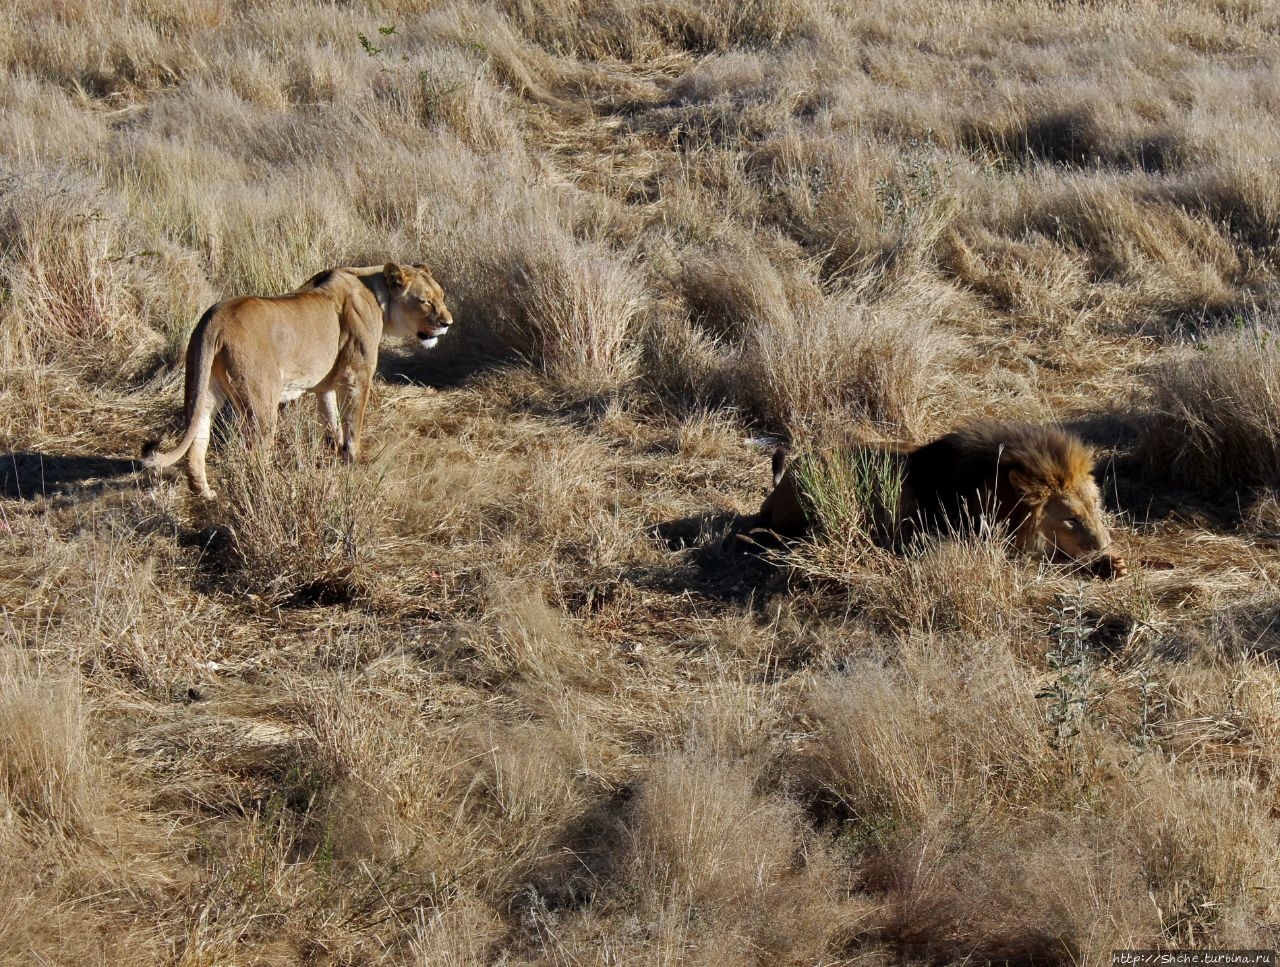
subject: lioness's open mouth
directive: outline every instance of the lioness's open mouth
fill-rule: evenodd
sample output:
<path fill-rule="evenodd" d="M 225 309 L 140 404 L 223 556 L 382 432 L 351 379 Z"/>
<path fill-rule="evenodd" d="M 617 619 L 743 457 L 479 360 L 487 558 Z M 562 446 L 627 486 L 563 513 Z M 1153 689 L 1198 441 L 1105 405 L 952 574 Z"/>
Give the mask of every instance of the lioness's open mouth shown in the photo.
<path fill-rule="evenodd" d="M 442 328 L 433 333 L 422 331 L 418 332 L 418 338 L 423 347 L 429 349 L 434 348 L 440 337 L 445 333 L 446 329 Z"/>

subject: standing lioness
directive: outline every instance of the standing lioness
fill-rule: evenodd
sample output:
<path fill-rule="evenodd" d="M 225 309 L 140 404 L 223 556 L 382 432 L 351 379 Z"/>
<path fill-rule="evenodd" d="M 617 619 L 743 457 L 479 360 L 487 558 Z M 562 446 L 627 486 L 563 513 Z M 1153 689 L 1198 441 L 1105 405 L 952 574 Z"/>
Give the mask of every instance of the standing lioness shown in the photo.
<path fill-rule="evenodd" d="M 250 432 L 267 441 L 274 437 L 278 404 L 314 392 L 330 438 L 348 462 L 357 459 L 365 409 L 382 336 L 416 337 L 426 349 L 433 347 L 452 322 L 442 291 L 425 265 L 403 266 L 388 262 L 384 267 L 340 267 L 321 272 L 292 294 L 268 297 L 239 297 L 220 302 L 206 311 L 193 332 L 187 347 L 185 392 L 186 428 L 182 441 L 170 452 L 155 452 L 158 440 L 144 447 L 144 465 L 157 469 L 170 466 L 188 454 L 187 476 L 192 489 L 200 496 L 213 497 L 206 478 L 205 461 L 213 415 L 229 400 Z"/>

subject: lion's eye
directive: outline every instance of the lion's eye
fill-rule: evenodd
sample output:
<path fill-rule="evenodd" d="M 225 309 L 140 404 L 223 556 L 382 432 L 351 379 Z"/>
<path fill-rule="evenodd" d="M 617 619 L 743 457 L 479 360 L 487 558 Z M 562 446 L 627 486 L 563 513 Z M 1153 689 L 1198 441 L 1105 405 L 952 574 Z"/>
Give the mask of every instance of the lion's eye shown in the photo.
<path fill-rule="evenodd" d="M 1078 517 L 1073 516 L 1066 519 L 1064 523 L 1070 529 L 1076 529 L 1080 527 L 1080 521 Z"/>

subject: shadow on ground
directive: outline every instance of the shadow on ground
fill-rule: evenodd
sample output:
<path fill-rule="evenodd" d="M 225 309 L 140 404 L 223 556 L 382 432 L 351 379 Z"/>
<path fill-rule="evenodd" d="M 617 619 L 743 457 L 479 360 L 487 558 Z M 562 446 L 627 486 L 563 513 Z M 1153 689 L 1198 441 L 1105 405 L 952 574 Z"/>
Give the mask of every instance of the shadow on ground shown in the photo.
<path fill-rule="evenodd" d="M 380 349 L 377 370 L 378 377 L 388 383 L 431 387 L 437 389 L 458 388 L 476 377 L 510 365 L 509 361 L 479 351 L 464 343 L 452 344 L 447 337 L 433 350 L 424 350 L 415 345 L 389 343 Z"/>
<path fill-rule="evenodd" d="M 0 496 L 10 499 L 30 500 L 73 492 L 90 495 L 120 489 L 133 482 L 133 474 L 141 468 L 135 460 L 111 457 L 46 454 L 32 451 L 16 451 L 0 454 Z"/>
<path fill-rule="evenodd" d="M 653 527 L 650 534 L 674 553 L 671 565 L 640 568 L 628 574 L 627 578 L 637 585 L 678 593 L 688 591 L 716 600 L 728 602 L 765 601 L 782 587 L 779 568 L 760 555 L 746 552 L 736 539 L 736 533 L 743 518 L 729 511 L 714 511 L 664 522 Z"/>
<path fill-rule="evenodd" d="M 1100 412 L 1068 421 L 1063 425 L 1099 451 L 1097 475 L 1106 508 L 1113 512 L 1122 513 L 1138 525 L 1169 521 L 1179 521 L 1221 532 L 1230 532 L 1239 526 L 1254 495 L 1248 492 L 1208 493 L 1173 484 L 1159 464 L 1159 457 L 1142 451 L 1142 413 Z"/>

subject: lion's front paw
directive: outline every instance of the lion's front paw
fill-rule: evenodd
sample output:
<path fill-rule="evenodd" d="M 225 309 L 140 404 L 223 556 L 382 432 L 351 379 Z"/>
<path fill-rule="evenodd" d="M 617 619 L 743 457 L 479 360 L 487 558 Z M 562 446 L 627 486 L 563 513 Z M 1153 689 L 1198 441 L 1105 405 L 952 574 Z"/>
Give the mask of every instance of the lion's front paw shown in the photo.
<path fill-rule="evenodd" d="M 1122 557 L 1114 556 L 1103 556 L 1092 564 L 1092 571 L 1098 577 L 1105 580 L 1113 580 L 1125 577 L 1129 570 L 1127 563 Z"/>

